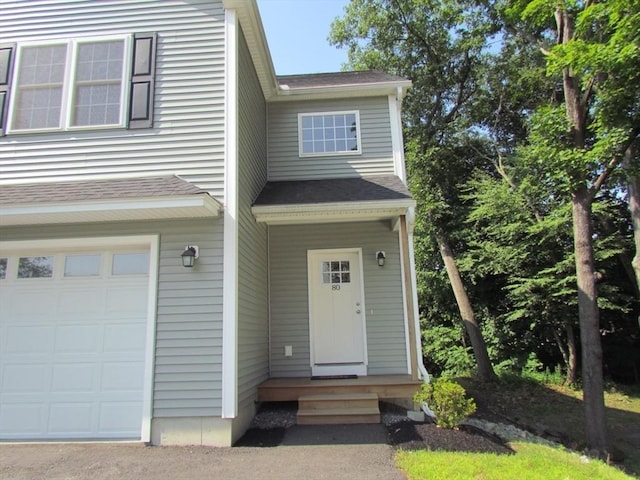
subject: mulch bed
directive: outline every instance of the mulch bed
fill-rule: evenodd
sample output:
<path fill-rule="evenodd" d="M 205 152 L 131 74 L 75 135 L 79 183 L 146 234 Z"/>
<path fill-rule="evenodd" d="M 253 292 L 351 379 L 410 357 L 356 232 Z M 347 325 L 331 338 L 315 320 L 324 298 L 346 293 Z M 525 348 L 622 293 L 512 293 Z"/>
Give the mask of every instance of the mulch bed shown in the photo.
<path fill-rule="evenodd" d="M 444 429 L 430 423 L 418 423 L 403 421 L 387 426 L 389 443 L 397 449 L 410 450 L 418 450 L 422 449 L 461 452 L 507 454 L 515 453 L 499 439 L 479 429 L 469 426 L 462 426 L 458 429 Z"/>
<path fill-rule="evenodd" d="M 417 423 L 409 421 L 400 421 L 386 427 L 388 443 L 397 449 L 410 450 L 418 450 L 422 449 L 462 452 L 512 454 L 512 450 L 505 445 L 501 440 L 471 426 L 462 426 L 456 430 L 444 429 L 429 423 Z M 251 428 L 245 434 L 234 446 L 238 447 L 275 447 L 281 444 L 286 432 L 285 428 L 278 427 L 265 429 L 257 428 Z"/>

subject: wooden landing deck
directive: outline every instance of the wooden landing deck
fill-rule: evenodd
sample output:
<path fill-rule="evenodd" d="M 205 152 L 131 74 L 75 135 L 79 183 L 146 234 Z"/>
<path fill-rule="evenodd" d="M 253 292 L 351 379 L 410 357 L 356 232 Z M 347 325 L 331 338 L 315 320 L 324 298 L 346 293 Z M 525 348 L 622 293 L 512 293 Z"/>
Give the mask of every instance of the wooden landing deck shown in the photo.
<path fill-rule="evenodd" d="M 409 375 L 379 375 L 374 376 L 364 376 L 354 379 L 330 379 L 312 380 L 308 377 L 304 378 L 270 378 L 258 386 L 258 401 L 297 401 L 300 396 L 307 395 L 339 394 L 356 393 L 376 393 L 380 399 L 402 398 L 410 399 L 419 388 L 422 382 L 414 379 Z"/>

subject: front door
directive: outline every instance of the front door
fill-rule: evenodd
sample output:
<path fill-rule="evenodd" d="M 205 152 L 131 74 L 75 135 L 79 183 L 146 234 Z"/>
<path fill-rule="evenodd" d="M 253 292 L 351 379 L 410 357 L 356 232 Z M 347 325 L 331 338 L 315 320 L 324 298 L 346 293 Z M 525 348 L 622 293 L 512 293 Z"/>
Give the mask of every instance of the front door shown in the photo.
<path fill-rule="evenodd" d="M 366 349 L 364 300 L 361 263 L 361 252 L 358 248 L 349 250 L 316 250 L 308 252 L 311 353 L 312 375 L 366 375 L 367 354 Z"/>

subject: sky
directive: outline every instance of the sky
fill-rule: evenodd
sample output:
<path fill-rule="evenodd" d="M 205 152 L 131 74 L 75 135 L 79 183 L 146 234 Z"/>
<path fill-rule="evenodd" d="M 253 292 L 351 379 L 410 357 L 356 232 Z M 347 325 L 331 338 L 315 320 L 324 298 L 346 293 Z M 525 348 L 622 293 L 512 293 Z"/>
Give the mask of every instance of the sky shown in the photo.
<path fill-rule="evenodd" d="M 347 63 L 347 52 L 330 45 L 327 39 L 329 35 L 331 22 L 337 17 L 342 16 L 344 8 L 350 0 L 257 0 L 275 70 L 277 75 L 303 74 L 340 71 L 343 63 Z"/>

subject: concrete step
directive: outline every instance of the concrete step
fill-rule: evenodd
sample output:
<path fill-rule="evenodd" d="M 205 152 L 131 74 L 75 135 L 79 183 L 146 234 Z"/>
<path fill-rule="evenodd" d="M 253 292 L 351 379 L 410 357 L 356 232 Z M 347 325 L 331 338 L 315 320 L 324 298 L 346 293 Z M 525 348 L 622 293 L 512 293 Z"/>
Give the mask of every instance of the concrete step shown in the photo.
<path fill-rule="evenodd" d="M 298 405 L 297 423 L 303 425 L 342 424 L 380 423 L 380 416 L 378 395 L 374 393 L 345 393 L 341 394 L 324 394 L 299 396 Z"/>

